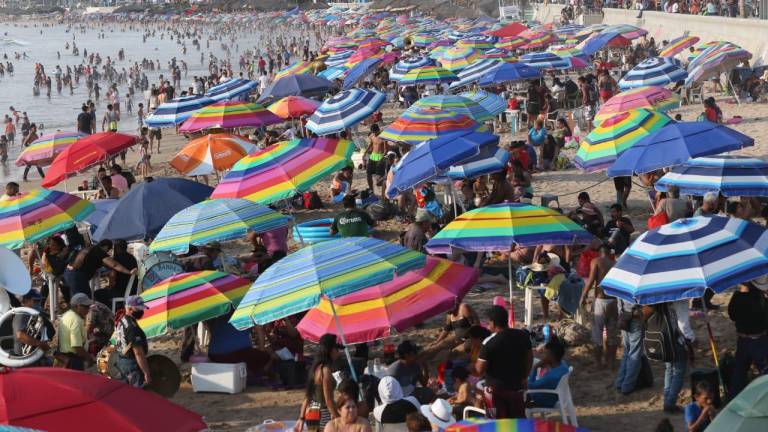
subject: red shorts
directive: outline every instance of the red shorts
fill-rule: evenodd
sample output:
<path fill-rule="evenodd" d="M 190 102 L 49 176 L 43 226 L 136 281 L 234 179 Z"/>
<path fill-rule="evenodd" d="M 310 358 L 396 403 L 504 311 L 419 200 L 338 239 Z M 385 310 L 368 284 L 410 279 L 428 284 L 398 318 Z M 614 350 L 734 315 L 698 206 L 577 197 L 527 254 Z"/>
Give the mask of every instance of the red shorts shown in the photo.
<path fill-rule="evenodd" d="M 610 99 L 613 95 L 613 92 L 609 90 L 600 90 L 599 94 L 601 99 L 605 101 L 606 100 Z"/>

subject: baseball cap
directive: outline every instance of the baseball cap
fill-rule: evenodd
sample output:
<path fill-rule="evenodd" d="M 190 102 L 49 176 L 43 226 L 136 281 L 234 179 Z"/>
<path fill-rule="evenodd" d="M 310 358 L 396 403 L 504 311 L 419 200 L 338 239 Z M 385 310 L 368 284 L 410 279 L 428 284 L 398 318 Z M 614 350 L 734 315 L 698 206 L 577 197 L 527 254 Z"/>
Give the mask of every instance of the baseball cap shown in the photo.
<path fill-rule="evenodd" d="M 92 304 L 92 300 L 86 295 L 82 293 L 78 293 L 74 295 L 73 295 L 70 300 L 70 305 L 73 306 L 89 306 Z"/>
<path fill-rule="evenodd" d="M 149 308 L 145 303 L 143 299 L 139 296 L 133 295 L 135 296 L 130 296 L 126 299 L 125 306 L 127 307 L 131 307 L 131 308 L 144 310 Z"/>
<path fill-rule="evenodd" d="M 319 345 L 326 347 L 329 350 L 333 348 L 339 349 L 343 349 L 343 345 L 339 344 L 337 341 L 337 336 L 333 334 L 327 333 L 320 337 L 319 341 Z"/>

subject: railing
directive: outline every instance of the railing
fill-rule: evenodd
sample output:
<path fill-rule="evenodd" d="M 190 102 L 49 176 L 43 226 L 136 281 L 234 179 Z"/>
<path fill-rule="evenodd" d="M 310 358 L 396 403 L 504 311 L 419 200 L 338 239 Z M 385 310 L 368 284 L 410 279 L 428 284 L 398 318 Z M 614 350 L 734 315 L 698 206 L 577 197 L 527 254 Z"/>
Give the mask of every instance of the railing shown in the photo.
<path fill-rule="evenodd" d="M 708 12 L 708 0 L 684 0 L 674 1 L 652 0 L 607 0 L 603 3 L 599 0 L 575 1 L 574 9 L 583 11 L 587 14 L 600 14 L 603 9 L 627 9 L 662 12 L 685 14 L 705 15 L 745 19 L 768 19 L 768 0 L 748 0 L 744 2 L 744 17 L 740 14 L 738 2 L 733 5 L 721 7 L 720 2 L 716 1 L 711 2 L 714 7 L 710 7 Z M 569 0 L 552 0 L 548 1 L 536 0 L 528 0 L 533 4 L 540 5 L 544 4 L 557 5 L 565 5 L 574 4 Z M 677 12 L 671 12 L 674 4 L 677 4 Z"/>

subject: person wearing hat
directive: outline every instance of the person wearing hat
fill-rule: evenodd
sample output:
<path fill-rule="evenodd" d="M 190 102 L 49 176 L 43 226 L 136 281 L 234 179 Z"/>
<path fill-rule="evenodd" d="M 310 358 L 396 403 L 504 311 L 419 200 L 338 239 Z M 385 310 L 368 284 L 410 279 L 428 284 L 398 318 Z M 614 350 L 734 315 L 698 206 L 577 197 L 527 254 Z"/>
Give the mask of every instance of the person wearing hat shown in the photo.
<path fill-rule="evenodd" d="M 343 346 L 338 343 L 336 335 L 327 333 L 321 336 L 318 342 L 318 348 L 314 357 L 314 362 L 308 373 L 307 384 L 305 391 L 305 395 L 301 408 L 301 415 L 296 424 L 295 430 L 312 429 L 322 431 L 331 420 L 339 417 L 339 411 L 334 399 L 334 390 L 337 385 L 332 373 L 332 365 L 339 356 Z"/>
<path fill-rule="evenodd" d="M 403 395 L 403 391 L 397 379 L 391 376 L 384 376 L 379 382 L 377 389 L 381 404 L 375 407 L 373 411 L 373 416 L 376 421 L 382 425 L 389 424 L 397 425 L 405 422 L 409 414 L 416 413 L 420 410 L 420 402 L 413 397 Z"/>
<path fill-rule="evenodd" d="M 93 363 L 93 358 L 88 352 L 86 348 L 87 338 L 85 319 L 89 313 L 92 302 L 88 296 L 82 293 L 77 293 L 71 297 L 69 304 L 70 308 L 61 318 L 58 330 L 58 344 L 59 350 L 56 356 L 55 366 L 78 370 L 84 370 L 85 366 Z"/>
<path fill-rule="evenodd" d="M 420 408 L 420 412 L 429 420 L 433 430 L 443 430 L 452 424 L 457 422 L 452 413 L 452 405 L 445 400 L 438 398 L 435 401 L 428 405 L 422 405 Z"/>
<path fill-rule="evenodd" d="M 140 296 L 129 296 L 125 302 L 125 313 L 118 323 L 116 330 L 116 340 L 115 348 L 118 354 L 117 367 L 120 373 L 122 381 L 134 387 L 140 388 L 151 383 L 151 375 L 149 365 L 147 360 L 148 344 L 146 336 L 137 321 L 142 318 L 148 308 Z"/>
<path fill-rule="evenodd" d="M 44 351 L 51 349 L 46 341 L 41 341 L 29 335 L 25 331 L 31 316 L 25 313 L 18 313 L 13 316 L 12 327 L 14 336 L 14 355 L 19 356 L 23 356 L 23 347 L 28 346 L 41 349 Z M 33 309 L 41 312 L 40 306 L 42 297 L 38 291 L 33 289 L 22 296 L 21 302 L 21 306 Z"/>
<path fill-rule="evenodd" d="M 432 225 L 432 217 L 426 209 L 418 208 L 416 214 L 415 219 L 407 228 L 403 235 L 403 246 L 414 251 L 423 252 L 423 248 L 428 240 L 427 233 L 431 231 Z"/>
<path fill-rule="evenodd" d="M 733 294 L 728 305 L 728 316 L 734 322 L 737 334 L 735 361 L 731 382 L 728 388 L 732 397 L 738 394 L 748 383 L 748 375 L 753 363 L 761 374 L 768 373 L 768 302 L 765 291 L 768 287 L 768 278 L 764 277 L 756 280 L 740 284 L 737 291 Z"/>

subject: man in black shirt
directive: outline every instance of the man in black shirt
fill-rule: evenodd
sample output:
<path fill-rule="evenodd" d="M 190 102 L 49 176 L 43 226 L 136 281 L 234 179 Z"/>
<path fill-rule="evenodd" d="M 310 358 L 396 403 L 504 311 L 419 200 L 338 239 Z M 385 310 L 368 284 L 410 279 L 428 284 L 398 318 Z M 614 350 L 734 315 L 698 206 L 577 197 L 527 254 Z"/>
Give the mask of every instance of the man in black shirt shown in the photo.
<path fill-rule="evenodd" d="M 739 285 L 738 291 L 733 294 L 728 306 L 728 312 L 730 319 L 734 321 L 738 337 L 737 341 L 733 374 L 729 390 L 732 396 L 737 394 L 748 384 L 748 373 L 753 363 L 761 374 L 768 373 L 768 301 L 765 297 L 765 293 L 756 287 L 759 286 L 768 288 L 768 282 L 764 277 L 758 280 Z"/>
<path fill-rule="evenodd" d="M 91 116 L 88 110 L 88 106 L 84 104 L 82 107 L 82 112 L 78 115 L 77 120 L 77 130 L 81 133 L 88 135 L 90 135 L 92 131 Z"/>
<path fill-rule="evenodd" d="M 144 311 L 148 308 L 140 296 L 131 296 L 126 299 L 125 308 L 125 314 L 118 323 L 116 330 L 117 335 L 115 348 L 118 354 L 117 367 L 122 376 L 121 380 L 135 387 L 142 387 L 151 383 L 150 369 L 147 360 L 148 344 L 146 336 L 137 321 L 144 315 Z"/>
<path fill-rule="evenodd" d="M 532 367 L 533 357 L 530 336 L 526 331 L 508 328 L 508 312 L 500 306 L 493 306 L 489 313 L 489 330 L 493 333 L 483 344 L 475 368 L 479 374 L 484 374 L 486 383 L 485 396 L 491 403 L 490 416 L 497 419 L 510 418 L 525 418 L 524 390 L 526 381 Z"/>
<path fill-rule="evenodd" d="M 629 245 L 631 241 L 631 235 L 635 230 L 631 220 L 622 215 L 623 207 L 619 204 L 613 204 L 610 208 L 610 219 L 605 226 L 605 233 L 608 238 L 608 242 L 611 247 L 615 251 L 616 255 L 620 255 Z"/>

